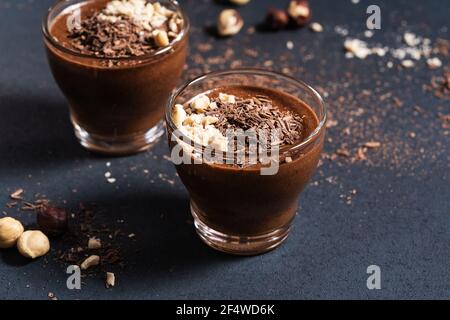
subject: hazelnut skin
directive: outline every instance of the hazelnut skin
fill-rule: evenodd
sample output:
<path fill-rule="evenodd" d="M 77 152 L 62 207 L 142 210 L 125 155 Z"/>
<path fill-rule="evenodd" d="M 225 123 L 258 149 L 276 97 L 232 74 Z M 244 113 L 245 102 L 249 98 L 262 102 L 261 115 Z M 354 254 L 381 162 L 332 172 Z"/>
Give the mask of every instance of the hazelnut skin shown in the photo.
<path fill-rule="evenodd" d="M 39 227 L 43 232 L 49 236 L 57 236 L 62 234 L 66 231 L 68 224 L 68 218 L 67 213 L 64 209 L 52 206 L 47 205 L 41 208 L 40 208 L 37 214 L 37 222 Z"/>
<path fill-rule="evenodd" d="M 10 217 L 0 218 L 0 248 L 9 248 L 15 245 L 18 239 L 22 234 L 24 232 L 24 228 L 20 221 Z"/>
<path fill-rule="evenodd" d="M 292 24 L 296 27 L 302 27 L 306 25 L 310 22 L 312 15 L 308 0 L 291 0 L 291 1 L 288 7 L 287 12 L 291 20 Z"/>
<path fill-rule="evenodd" d="M 265 24 L 268 29 L 276 31 L 284 28 L 288 25 L 289 21 L 289 17 L 287 13 L 284 11 L 279 9 L 273 8 L 269 8 L 266 15 Z"/>
<path fill-rule="evenodd" d="M 40 231 L 36 230 L 28 230 L 23 233 L 19 238 L 17 242 L 17 248 L 21 255 L 28 258 L 34 259 L 41 256 L 45 255 L 50 249 L 50 244 L 49 240 L 45 234 Z"/>

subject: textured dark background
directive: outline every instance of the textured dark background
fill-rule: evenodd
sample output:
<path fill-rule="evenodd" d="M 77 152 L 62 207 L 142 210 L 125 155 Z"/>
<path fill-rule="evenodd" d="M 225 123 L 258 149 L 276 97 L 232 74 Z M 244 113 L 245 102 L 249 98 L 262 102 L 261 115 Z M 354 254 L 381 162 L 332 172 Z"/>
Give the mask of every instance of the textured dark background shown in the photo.
<path fill-rule="evenodd" d="M 210 33 L 210 27 L 223 6 L 212 1 L 182 1 L 192 20 L 193 27 L 188 78 L 207 68 L 212 70 L 229 66 L 232 59 L 239 62 L 232 65 L 264 66 L 291 73 L 325 92 L 332 116 L 339 123 L 329 130 L 326 152 L 329 156 L 344 146 L 353 155 L 361 144 L 370 140 L 381 141 L 382 147 L 367 153 L 369 161 L 355 161 L 340 157 L 333 161 L 324 159 L 310 187 L 304 192 L 294 230 L 286 243 L 276 250 L 262 256 L 243 258 L 228 256 L 208 249 L 196 236 L 189 218 L 187 193 L 176 176 L 172 164 L 163 158 L 169 151 L 162 139 L 153 150 L 136 156 L 109 159 L 92 155 L 83 150 L 74 138 L 65 101 L 55 84 L 48 68 L 41 39 L 40 21 L 52 0 L 1 0 L 0 5 L 0 203 L 7 204 L 10 192 L 24 187 L 27 200 L 33 200 L 36 193 L 44 194 L 55 203 L 76 211 L 80 202 L 89 205 L 95 202 L 97 218 L 117 226 L 117 219 L 125 219 L 121 226 L 125 233 L 136 233 L 135 239 L 120 239 L 126 268 L 116 268 L 117 286 L 109 290 L 105 289 L 102 275 L 84 279 L 82 290 L 69 291 L 65 286 L 65 265 L 55 259 L 55 249 L 44 258 L 30 262 L 19 256 L 15 249 L 0 251 L 0 299 L 47 299 L 48 292 L 54 292 L 59 299 L 74 299 L 273 298 L 277 299 L 352 298 L 372 299 L 385 298 L 450 298 L 450 229 L 449 136 L 437 115 L 450 113 L 448 100 L 440 100 L 422 89 L 432 76 L 442 74 L 442 69 L 430 71 L 422 60 L 414 69 L 402 70 L 393 59 L 370 57 L 365 60 L 345 60 L 342 44 L 344 39 L 333 30 L 336 25 L 346 27 L 352 36 L 363 38 L 367 4 L 379 4 L 382 10 L 382 29 L 369 42 L 398 45 L 403 32 L 409 30 L 432 39 L 448 37 L 450 1 L 363 1 L 356 5 L 349 1 L 313 0 L 314 19 L 324 25 L 325 33 L 315 34 L 307 30 L 252 34 L 245 30 L 233 39 L 217 40 Z M 255 0 L 240 10 L 248 27 L 260 22 L 268 5 L 284 6 L 286 1 Z M 366 267 L 372 264 L 380 265 L 382 272 L 382 290 L 369 291 L 366 287 Z M 33 224 L 34 214 L 5 208 L 6 213 Z M 396 107 L 391 98 L 380 102 L 380 96 L 389 93 L 403 102 L 402 107 Z M 109 169 L 118 180 L 115 184 L 107 184 L 103 174 Z M 296 45 L 290 52 L 285 47 L 290 39 Z M 388 70 L 384 66 L 391 59 L 397 66 Z M 372 93 L 364 98 L 358 94 L 364 89 Z M 228 50 L 227 62 L 217 58 Z M 213 45 L 213 50 L 205 50 L 205 41 Z M 64 245 L 55 240 L 53 247 Z M 175 184 L 168 183 L 166 179 L 175 179 Z M 447 66 L 448 58 L 440 57 Z"/>

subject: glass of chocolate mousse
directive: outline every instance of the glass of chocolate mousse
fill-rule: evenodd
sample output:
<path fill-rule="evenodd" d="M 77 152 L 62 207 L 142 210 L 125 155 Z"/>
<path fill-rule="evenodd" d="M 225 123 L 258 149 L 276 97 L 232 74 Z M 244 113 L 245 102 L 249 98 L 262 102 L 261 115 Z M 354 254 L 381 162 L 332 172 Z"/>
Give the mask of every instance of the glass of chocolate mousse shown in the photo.
<path fill-rule="evenodd" d="M 43 22 L 44 41 L 51 70 L 56 81 L 69 103 L 71 120 L 74 126 L 76 136 L 84 147 L 95 152 L 114 155 L 122 155 L 134 153 L 148 149 L 164 132 L 163 123 L 164 110 L 171 93 L 179 80 L 186 61 L 189 32 L 189 20 L 176 1 L 166 0 L 156 1 L 136 0 L 66 0 L 57 2 L 48 12 Z"/>
<path fill-rule="evenodd" d="M 263 253 L 278 246 L 287 238 L 297 211 L 299 196 L 315 171 L 324 143 L 326 117 L 326 106 L 317 91 L 301 81 L 278 73 L 255 69 L 236 69 L 212 73 L 198 78 L 183 86 L 172 95 L 166 110 L 166 122 L 172 160 L 182 181 L 190 194 L 191 209 L 197 233 L 204 242 L 217 250 L 240 255 L 251 255 Z"/>

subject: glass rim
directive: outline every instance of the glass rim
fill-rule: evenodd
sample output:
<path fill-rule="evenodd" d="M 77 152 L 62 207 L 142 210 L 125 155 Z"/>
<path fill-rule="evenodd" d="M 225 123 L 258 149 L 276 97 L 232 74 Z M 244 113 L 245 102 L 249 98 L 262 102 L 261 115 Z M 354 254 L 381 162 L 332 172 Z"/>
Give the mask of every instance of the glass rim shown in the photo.
<path fill-rule="evenodd" d="M 182 85 L 173 93 L 168 101 L 166 108 L 165 117 L 166 123 L 171 130 L 174 131 L 178 129 L 172 118 L 172 112 L 175 101 L 186 89 L 205 80 L 212 77 L 242 74 L 270 76 L 280 77 L 302 87 L 311 93 L 317 101 L 322 112 L 322 115 L 318 114 L 313 110 L 319 120 L 319 123 L 315 129 L 304 139 L 297 143 L 281 147 L 279 152 L 294 152 L 302 149 L 309 145 L 311 142 L 315 141 L 325 127 L 327 119 L 327 108 L 323 98 L 314 88 L 303 81 L 279 72 L 257 68 L 237 68 L 233 69 L 215 71 L 208 73 L 187 81 Z M 181 136 L 184 142 L 193 145 L 196 143 L 181 132 L 179 132 L 179 136 Z"/>
<path fill-rule="evenodd" d="M 140 56 L 120 57 L 100 57 L 93 55 L 81 53 L 66 47 L 62 45 L 52 37 L 49 28 L 49 18 L 51 13 L 55 10 L 61 7 L 70 0 L 58 0 L 53 5 L 49 7 L 42 21 L 42 31 L 45 38 L 50 44 L 59 50 L 70 55 L 81 58 L 99 60 L 123 61 L 146 60 L 150 60 L 155 58 L 159 58 L 162 54 L 166 53 L 173 49 L 179 43 L 186 38 L 190 30 L 190 22 L 186 13 L 179 4 L 177 0 L 166 0 L 176 7 L 178 11 L 182 16 L 184 22 L 183 29 L 169 45 L 152 52 Z M 80 2 L 64 8 L 62 12 L 73 6 L 79 6 L 86 2 L 96 1 L 94 0 L 81 0 Z"/>

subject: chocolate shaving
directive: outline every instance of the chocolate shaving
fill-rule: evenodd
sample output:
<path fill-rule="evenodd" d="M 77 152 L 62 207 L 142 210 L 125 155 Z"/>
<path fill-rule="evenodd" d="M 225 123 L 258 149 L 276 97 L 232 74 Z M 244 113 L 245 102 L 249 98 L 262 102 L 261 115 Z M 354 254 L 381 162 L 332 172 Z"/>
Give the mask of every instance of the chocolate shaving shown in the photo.
<path fill-rule="evenodd" d="M 21 209 L 23 211 L 35 211 L 42 208 L 48 204 L 50 202 L 46 199 L 39 199 L 33 202 L 34 203 L 30 202 L 24 201 L 22 206 Z"/>
<path fill-rule="evenodd" d="M 227 130 L 236 130 L 241 129 L 245 131 L 251 129 L 257 132 L 260 130 L 267 130 L 269 135 L 271 130 L 277 130 L 280 146 L 290 145 L 302 140 L 304 135 L 304 117 L 297 113 L 287 110 L 281 109 L 273 104 L 272 100 L 265 96 L 256 95 L 255 97 L 244 99 L 236 97 L 235 103 L 225 103 L 216 97 L 211 100 L 216 103 L 218 108 L 207 110 L 205 115 L 217 117 L 219 120 L 214 126 L 222 132 L 225 136 Z"/>
<path fill-rule="evenodd" d="M 93 55 L 100 57 L 108 57 L 112 58 L 136 56 L 140 56 L 148 53 L 154 51 L 157 47 L 153 39 L 151 32 L 136 24 L 132 20 L 127 17 L 123 16 L 115 22 L 99 19 L 99 12 L 81 22 L 81 26 L 72 30 L 69 35 L 69 39 L 71 39 L 73 47 L 81 53 Z"/>
<path fill-rule="evenodd" d="M 20 189 L 18 189 L 12 193 L 10 194 L 10 198 L 14 200 L 23 200 L 22 195 L 24 191 L 21 187 Z"/>

